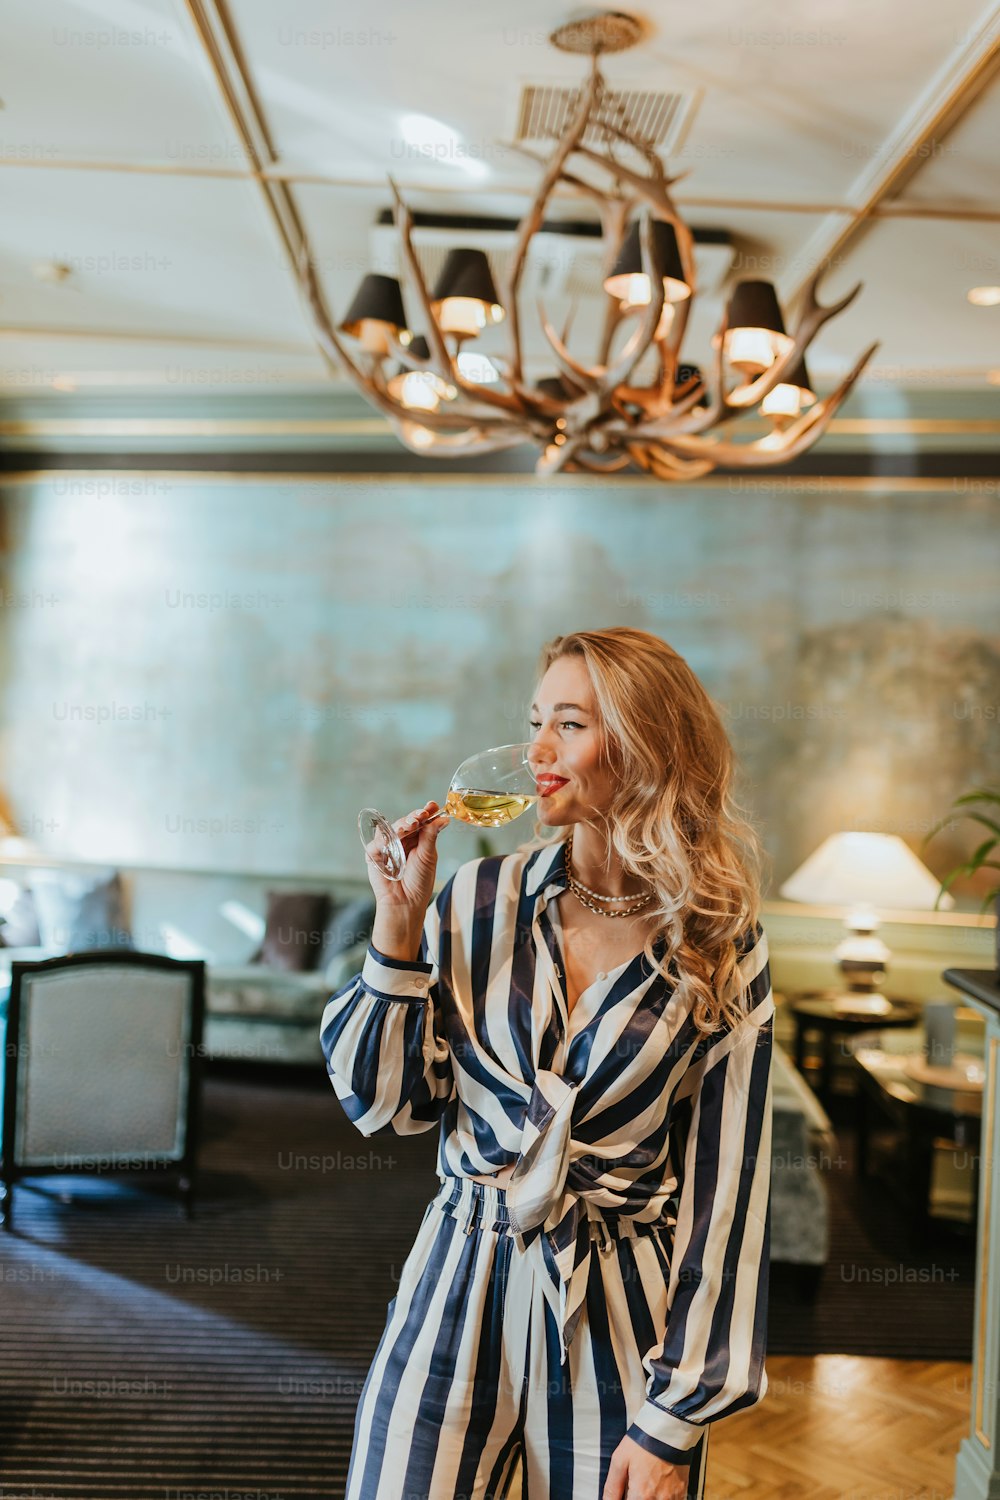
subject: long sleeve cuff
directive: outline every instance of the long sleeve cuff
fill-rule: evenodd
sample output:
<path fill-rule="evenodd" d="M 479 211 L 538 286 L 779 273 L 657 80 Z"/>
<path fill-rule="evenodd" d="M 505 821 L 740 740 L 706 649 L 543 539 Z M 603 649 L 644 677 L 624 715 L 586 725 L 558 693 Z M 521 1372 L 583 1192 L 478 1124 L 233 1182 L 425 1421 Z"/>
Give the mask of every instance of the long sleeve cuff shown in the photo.
<path fill-rule="evenodd" d="M 678 1464 L 690 1464 L 692 1457 L 691 1451 L 707 1431 L 706 1423 L 694 1424 L 665 1411 L 648 1397 L 635 1417 L 627 1432 L 628 1437 L 659 1458 Z"/>
<path fill-rule="evenodd" d="M 419 960 L 405 961 L 388 957 L 369 943 L 361 974 L 362 987 L 369 993 L 379 998 L 407 1001 L 423 1001 L 428 995 L 433 964 Z"/>

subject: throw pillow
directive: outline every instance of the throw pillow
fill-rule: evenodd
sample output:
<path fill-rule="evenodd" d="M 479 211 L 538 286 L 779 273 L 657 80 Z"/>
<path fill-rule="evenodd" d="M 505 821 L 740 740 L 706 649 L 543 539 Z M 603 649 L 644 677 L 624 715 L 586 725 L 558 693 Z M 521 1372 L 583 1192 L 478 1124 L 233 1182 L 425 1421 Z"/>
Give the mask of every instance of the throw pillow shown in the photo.
<path fill-rule="evenodd" d="M 11 948 L 32 947 L 40 945 L 41 941 L 35 904 L 30 888 L 26 887 L 18 887 L 15 897 L 3 913 L 4 921 L 0 926 L 0 945 Z"/>
<path fill-rule="evenodd" d="M 322 950 L 331 901 L 328 892 L 268 892 L 265 933 L 261 946 L 253 961 L 261 962 L 270 967 L 290 972 L 308 972 L 316 969 Z"/>
<path fill-rule="evenodd" d="M 39 870 L 32 874 L 32 886 L 41 940 L 44 946 L 68 952 L 106 948 L 135 948 L 125 910 L 124 890 L 120 873 L 113 871 L 97 875 L 55 870 Z"/>

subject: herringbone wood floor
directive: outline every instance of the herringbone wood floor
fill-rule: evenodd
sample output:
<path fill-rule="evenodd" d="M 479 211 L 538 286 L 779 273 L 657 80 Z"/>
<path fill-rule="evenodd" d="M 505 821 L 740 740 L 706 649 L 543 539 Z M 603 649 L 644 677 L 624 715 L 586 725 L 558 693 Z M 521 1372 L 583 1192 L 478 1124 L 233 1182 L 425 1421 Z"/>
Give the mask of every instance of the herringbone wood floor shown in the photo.
<path fill-rule="evenodd" d="M 812 1357 L 768 1357 L 769 1389 L 759 1406 L 727 1419 L 711 1437 L 704 1500 L 948 1500 L 952 1496 L 957 1449 L 970 1428 L 971 1366 L 964 1363 L 902 1361 L 829 1355 Z"/>

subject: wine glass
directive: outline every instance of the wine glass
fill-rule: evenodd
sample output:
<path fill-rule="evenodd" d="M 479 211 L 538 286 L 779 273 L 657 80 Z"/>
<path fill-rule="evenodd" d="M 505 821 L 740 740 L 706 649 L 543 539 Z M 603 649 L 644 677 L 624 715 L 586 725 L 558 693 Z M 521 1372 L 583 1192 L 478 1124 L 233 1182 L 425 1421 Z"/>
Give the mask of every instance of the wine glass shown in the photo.
<path fill-rule="evenodd" d="M 448 816 L 481 828 L 495 828 L 507 825 L 538 800 L 535 776 L 526 758 L 533 745 L 529 742 L 489 748 L 466 759 L 453 774 L 444 808 L 412 824 L 406 832 L 411 832 L 441 816 Z M 359 832 L 367 857 L 385 877 L 395 880 L 402 879 L 406 856 L 399 834 L 382 813 L 373 808 L 363 808 L 358 816 Z"/>

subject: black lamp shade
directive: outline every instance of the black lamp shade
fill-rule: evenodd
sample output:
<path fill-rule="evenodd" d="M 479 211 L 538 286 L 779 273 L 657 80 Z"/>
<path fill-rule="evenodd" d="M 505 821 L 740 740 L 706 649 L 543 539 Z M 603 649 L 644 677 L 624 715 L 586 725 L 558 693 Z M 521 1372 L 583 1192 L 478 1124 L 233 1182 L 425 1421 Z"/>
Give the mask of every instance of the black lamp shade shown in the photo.
<path fill-rule="evenodd" d="M 728 324 L 725 340 L 725 346 L 730 362 L 751 380 L 770 365 L 775 358 L 785 353 L 793 342 L 785 331 L 782 314 L 774 286 L 769 281 L 752 279 L 739 282 L 734 289 L 728 302 Z"/>
<path fill-rule="evenodd" d="M 800 414 L 802 408 L 812 406 L 817 399 L 811 385 L 804 358 L 800 358 L 793 367 L 772 389 L 761 403 L 761 414 L 771 419 L 780 430 Z"/>
<path fill-rule="evenodd" d="M 341 331 L 355 337 L 359 335 L 362 322 L 369 321 L 384 324 L 397 331 L 406 330 L 406 322 L 400 285 L 397 279 L 378 273 L 369 273 L 364 277 L 340 326 Z"/>
<path fill-rule="evenodd" d="M 407 346 L 407 352 L 420 361 L 427 361 L 430 357 L 430 348 L 424 335 L 414 335 Z M 393 378 L 406 375 L 411 372 L 411 366 L 400 362 L 396 366 L 393 372 Z"/>
<path fill-rule="evenodd" d="M 454 248 L 449 253 L 435 283 L 432 293 L 432 301 L 440 302 L 448 298 L 467 298 L 489 305 L 500 305 L 499 299 L 486 254 L 480 250 L 468 248 Z"/>
<path fill-rule="evenodd" d="M 544 378 L 536 382 L 535 389 L 542 395 L 560 401 L 565 401 L 569 398 L 569 394 L 560 376 L 553 376 Z"/>
<path fill-rule="evenodd" d="M 700 366 L 689 363 L 680 363 L 677 368 L 674 380 L 675 389 L 688 386 L 692 380 L 696 380 L 701 384 L 701 388 L 696 405 L 702 405 L 708 402 L 708 394 Z M 683 399 L 687 399 L 691 394 L 691 390 L 685 390 Z"/>
<path fill-rule="evenodd" d="M 790 371 L 782 377 L 763 400 L 760 407 L 761 414 L 769 418 L 780 431 L 798 417 L 803 407 L 808 407 L 814 404 L 817 398 L 811 386 L 804 359 L 800 357 Z"/>
<path fill-rule="evenodd" d="M 803 355 L 793 367 L 782 379 L 781 383 L 793 386 L 815 395 Z"/>
<path fill-rule="evenodd" d="M 692 291 L 686 280 L 673 224 L 663 220 L 653 220 L 652 227 L 656 254 L 666 285 L 667 299 L 671 301 L 683 300 Z M 612 271 L 604 283 L 605 290 L 614 296 L 625 297 L 628 285 L 627 277 L 644 274 L 640 238 L 640 221 L 636 220 L 632 224 L 625 238 Z"/>
<path fill-rule="evenodd" d="M 785 333 L 783 318 L 774 285 L 768 281 L 751 279 L 738 282 L 730 297 L 728 308 L 728 332 L 741 328 L 763 329 L 781 334 Z"/>
<path fill-rule="evenodd" d="M 430 359 L 431 353 L 429 345 L 425 336 L 421 334 L 413 337 L 407 346 L 407 352 L 419 361 L 426 361 Z M 408 372 L 411 366 L 400 364 L 397 373 Z"/>

